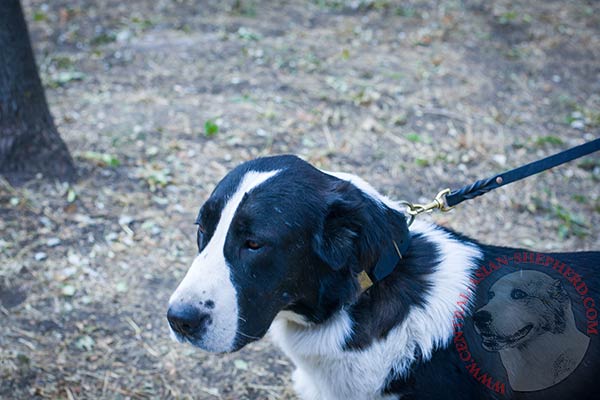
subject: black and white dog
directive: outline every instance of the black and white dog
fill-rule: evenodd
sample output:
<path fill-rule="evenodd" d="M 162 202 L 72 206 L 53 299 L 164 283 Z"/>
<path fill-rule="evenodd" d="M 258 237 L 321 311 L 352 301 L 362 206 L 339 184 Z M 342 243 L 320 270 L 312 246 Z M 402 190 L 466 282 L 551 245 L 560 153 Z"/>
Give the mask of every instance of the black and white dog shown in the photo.
<path fill-rule="evenodd" d="M 197 217 L 199 254 L 169 301 L 168 319 L 174 338 L 212 352 L 232 352 L 264 336 L 270 328 L 273 339 L 295 363 L 294 386 L 301 399 L 376 399 L 597 398 L 600 357 L 597 316 L 599 279 L 590 272 L 600 267 L 600 252 L 541 254 L 514 249 L 483 245 L 439 226 L 416 220 L 409 229 L 401 207 L 352 174 L 322 172 L 294 156 L 276 156 L 249 161 L 234 169 L 219 183 Z M 511 387 L 508 376 L 522 375 L 521 383 L 531 370 L 508 371 L 497 352 L 481 342 L 491 317 L 483 312 L 471 314 L 485 306 L 494 295 L 492 285 L 506 274 L 536 269 L 562 282 L 563 292 L 541 294 L 532 274 L 527 274 L 529 289 L 505 289 L 506 307 L 518 304 L 513 314 L 502 312 L 502 319 L 517 318 L 520 309 L 541 310 L 535 327 L 502 320 L 504 336 L 493 337 L 504 347 L 526 346 L 525 335 L 535 335 L 537 341 L 547 331 L 556 335 L 565 325 L 562 319 L 574 318 L 578 330 L 587 336 L 585 356 L 562 354 L 548 372 L 561 378 L 549 378 L 550 387 L 533 392 Z M 573 315 L 566 315 L 545 298 L 569 295 Z M 565 373 L 564 364 L 572 370 Z"/>

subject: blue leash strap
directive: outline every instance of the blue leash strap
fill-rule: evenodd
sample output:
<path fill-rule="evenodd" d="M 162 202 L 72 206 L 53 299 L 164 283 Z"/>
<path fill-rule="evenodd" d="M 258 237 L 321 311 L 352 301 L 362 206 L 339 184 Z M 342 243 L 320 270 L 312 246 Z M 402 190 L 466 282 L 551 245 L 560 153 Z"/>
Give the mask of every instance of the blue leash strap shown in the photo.
<path fill-rule="evenodd" d="M 405 201 L 400 201 L 399 203 L 407 206 L 408 224 L 410 226 L 417 215 L 437 209 L 444 211 L 448 211 L 454 206 L 466 200 L 469 200 L 482 195 L 494 189 L 522 179 L 600 150 L 600 138 L 591 141 L 545 158 L 485 179 L 480 180 L 456 190 L 452 191 L 449 189 L 441 190 L 430 203 L 424 204 L 416 204 Z"/>
<path fill-rule="evenodd" d="M 469 200 L 482 195 L 497 188 L 528 177 L 541 172 L 600 150 L 600 138 L 591 141 L 545 158 L 485 179 L 479 180 L 471 184 L 450 192 L 445 195 L 445 207 L 452 207 L 466 200 Z"/>

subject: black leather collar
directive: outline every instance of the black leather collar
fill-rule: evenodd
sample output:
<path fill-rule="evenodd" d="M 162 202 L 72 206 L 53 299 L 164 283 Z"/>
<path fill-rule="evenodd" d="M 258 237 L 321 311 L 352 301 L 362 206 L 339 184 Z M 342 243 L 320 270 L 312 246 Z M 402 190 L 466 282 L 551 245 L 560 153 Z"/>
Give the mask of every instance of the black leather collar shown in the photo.
<path fill-rule="evenodd" d="M 378 261 L 371 271 L 364 270 L 359 273 L 358 278 L 361 289 L 361 293 L 367 290 L 376 283 L 384 279 L 392 273 L 399 264 L 404 254 L 406 254 L 410 245 L 410 234 L 408 228 L 403 234 L 389 240 L 381 254 Z"/>

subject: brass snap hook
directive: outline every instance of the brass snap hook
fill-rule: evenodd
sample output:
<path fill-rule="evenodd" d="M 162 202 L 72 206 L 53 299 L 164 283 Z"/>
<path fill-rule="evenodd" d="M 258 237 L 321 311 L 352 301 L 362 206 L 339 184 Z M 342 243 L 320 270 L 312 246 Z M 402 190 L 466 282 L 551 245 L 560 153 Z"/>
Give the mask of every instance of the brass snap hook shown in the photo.
<path fill-rule="evenodd" d="M 441 211 L 446 212 L 452 209 L 454 207 L 448 207 L 444 197 L 452 191 L 448 188 L 439 192 L 432 201 L 426 204 L 422 204 L 412 203 L 405 201 L 400 201 L 399 203 L 406 206 L 407 208 L 406 212 L 409 216 L 408 227 L 413 223 L 416 216 L 422 213 L 434 211 L 432 210 L 437 209 Z"/>

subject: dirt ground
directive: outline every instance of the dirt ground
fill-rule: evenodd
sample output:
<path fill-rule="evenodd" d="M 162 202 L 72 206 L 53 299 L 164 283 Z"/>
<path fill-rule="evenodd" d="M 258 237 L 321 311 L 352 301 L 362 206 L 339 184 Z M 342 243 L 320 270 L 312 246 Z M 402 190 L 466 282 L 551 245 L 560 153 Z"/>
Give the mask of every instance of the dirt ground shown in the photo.
<path fill-rule="evenodd" d="M 332 1 L 68 0 L 23 0 L 32 39 L 54 118 L 77 163 L 82 178 L 72 185 L 36 180 L 16 189 L 0 182 L 0 398 L 105 399 L 149 398 L 242 399 L 292 399 L 290 362 L 266 339 L 231 355 L 213 355 L 170 341 L 165 317 L 167 300 L 196 253 L 194 219 L 198 208 L 221 177 L 239 162 L 265 154 L 294 153 L 323 168 L 357 173 L 390 197 L 424 202 L 444 187 L 453 188 L 600 136 L 600 3 L 593 1 L 414 1 Z M 546 251 L 600 249 L 600 156 L 594 155 L 502 189 L 432 219 L 484 242 Z"/>

